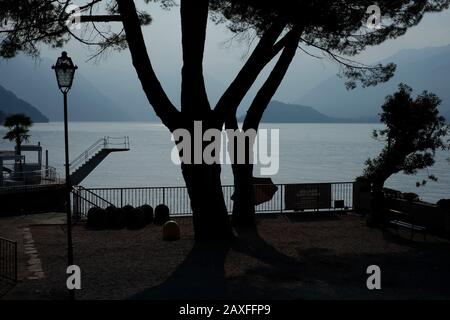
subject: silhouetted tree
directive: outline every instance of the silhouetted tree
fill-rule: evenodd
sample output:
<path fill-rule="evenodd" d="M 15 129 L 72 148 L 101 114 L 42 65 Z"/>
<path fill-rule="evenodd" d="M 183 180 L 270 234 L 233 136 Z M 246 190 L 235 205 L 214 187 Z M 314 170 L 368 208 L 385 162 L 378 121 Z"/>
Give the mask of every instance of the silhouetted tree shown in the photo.
<path fill-rule="evenodd" d="M 150 16 L 136 7 L 135 1 L 127 0 L 108 1 L 92 0 L 81 6 L 81 22 L 93 27 L 92 31 L 83 33 L 92 37 L 85 39 L 66 28 L 68 1 L 51 1 L 5 0 L 1 2 L 0 21 L 6 20 L 7 31 L 2 33 L 0 55 L 4 57 L 13 57 L 19 50 L 36 56 L 39 52 L 37 44 L 44 43 L 58 48 L 73 37 L 87 45 L 99 45 L 98 55 L 110 48 L 120 50 L 128 47 L 132 58 L 132 62 L 148 100 L 163 123 L 171 132 L 182 127 L 192 133 L 194 121 L 203 121 L 203 131 L 211 128 L 222 129 L 224 124 L 229 128 L 237 129 L 236 112 L 244 97 L 267 64 L 278 56 L 276 64 L 250 106 L 242 128 L 243 133 L 252 128 L 257 129 L 265 109 L 281 83 L 299 46 L 310 46 L 318 49 L 341 66 L 341 73 L 349 79 L 348 87 L 353 88 L 359 79 L 365 87 L 389 80 L 395 69 L 395 65 L 380 66 L 368 66 L 354 62 L 346 57 L 356 55 L 367 47 L 403 35 L 407 29 L 418 24 L 426 12 L 439 11 L 448 7 L 449 0 L 419 1 L 401 1 L 379 0 L 378 4 L 382 10 L 384 27 L 378 30 L 370 30 L 365 26 L 368 16 L 365 11 L 374 1 L 288 0 L 273 1 L 253 0 L 180 0 L 183 61 L 181 95 L 181 103 L 179 109 L 171 102 L 156 76 L 150 57 L 151 45 L 145 43 L 141 27 L 151 21 Z M 208 17 L 210 13 L 216 23 L 228 23 L 230 30 L 236 33 L 247 32 L 259 40 L 241 70 L 226 90 L 215 108 L 211 106 L 206 92 L 203 74 L 203 58 Z M 232 234 L 221 186 L 220 176 L 221 168 L 219 164 L 205 164 L 197 165 L 182 163 L 181 167 L 191 201 L 194 218 L 194 226 L 197 239 L 229 239 Z M 253 225 L 254 209 L 252 191 L 252 165 L 233 166 L 235 181 L 235 200 L 232 219 L 239 225 Z M 120 21 L 124 29 L 116 33 L 99 28 L 98 23 Z M 170 9 L 176 3 L 171 0 L 145 0 L 146 3 L 157 2 Z M 104 11 L 105 15 L 93 15 L 95 7 Z"/>
<path fill-rule="evenodd" d="M 425 91 L 414 99 L 412 95 L 412 89 L 405 84 L 401 84 L 397 92 L 387 97 L 380 116 L 381 122 L 385 124 L 386 128 L 381 130 L 376 130 L 373 134 L 374 138 L 386 141 L 386 145 L 376 158 L 367 160 L 363 177 L 369 180 L 372 185 L 374 204 L 371 219 L 375 222 L 381 221 L 383 209 L 383 190 L 385 182 L 388 178 L 397 173 L 402 172 L 409 175 L 416 174 L 418 170 L 424 169 L 433 166 L 435 162 L 435 154 L 437 150 L 447 150 L 450 146 L 446 140 L 450 128 L 443 117 L 439 115 L 438 107 L 442 101 L 435 94 Z M 430 175 L 430 179 L 435 180 L 436 178 Z"/>
<path fill-rule="evenodd" d="M 15 114 L 7 116 L 4 122 L 4 126 L 9 129 L 3 138 L 16 143 L 16 155 L 21 156 L 21 147 L 24 142 L 28 141 L 30 136 L 29 133 L 29 129 L 33 123 L 30 117 L 22 113 L 18 113 L 20 114 Z M 22 163 L 20 159 L 19 161 L 20 168 L 22 172 Z"/>

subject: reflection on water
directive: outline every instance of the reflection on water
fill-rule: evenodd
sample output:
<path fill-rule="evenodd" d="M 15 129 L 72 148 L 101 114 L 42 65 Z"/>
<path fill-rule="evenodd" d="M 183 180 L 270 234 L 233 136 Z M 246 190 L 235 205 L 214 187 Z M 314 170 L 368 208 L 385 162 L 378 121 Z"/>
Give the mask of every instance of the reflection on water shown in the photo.
<path fill-rule="evenodd" d="M 376 155 L 383 148 L 381 143 L 371 139 L 371 132 L 382 126 L 375 124 L 286 124 L 261 126 L 265 128 L 276 128 L 280 130 L 280 171 L 273 179 L 275 183 L 339 182 L 351 181 L 362 172 L 365 160 Z M 72 160 L 101 137 L 106 136 L 120 137 L 130 136 L 131 150 L 128 152 L 114 153 L 107 157 L 82 184 L 89 187 L 176 186 L 184 185 L 179 167 L 172 163 L 170 155 L 174 145 L 170 138 L 170 133 L 164 126 L 154 123 L 70 123 L 70 155 Z M 441 152 L 437 156 L 437 164 L 428 171 L 440 178 L 438 182 L 430 181 L 427 186 L 419 188 L 415 186 L 416 182 L 427 177 L 427 171 L 421 172 L 416 176 L 407 176 L 400 174 L 391 178 L 386 186 L 405 191 L 418 193 L 425 200 L 434 202 L 442 198 L 450 198 L 450 163 L 446 161 L 450 154 Z M 63 123 L 51 123 L 49 124 L 35 124 L 31 131 L 31 142 L 40 141 L 44 148 L 49 150 L 49 165 L 56 167 L 62 174 L 64 157 Z M 232 175 L 230 166 L 223 166 L 223 184 L 232 184 Z M 12 144 L 4 140 L 0 140 L 0 149 L 10 149 Z M 0 136 L 4 135 L 5 129 L 0 127 Z"/>

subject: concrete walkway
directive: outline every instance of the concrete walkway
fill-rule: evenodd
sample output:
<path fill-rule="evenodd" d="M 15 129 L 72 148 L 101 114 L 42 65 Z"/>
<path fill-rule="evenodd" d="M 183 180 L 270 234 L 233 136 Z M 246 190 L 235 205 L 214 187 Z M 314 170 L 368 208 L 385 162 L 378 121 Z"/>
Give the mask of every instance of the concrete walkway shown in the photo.
<path fill-rule="evenodd" d="M 39 225 L 65 225 L 67 216 L 63 213 L 46 213 L 44 214 L 26 215 L 20 216 L 4 217 L 0 218 L 0 237 L 2 237 L 17 242 L 18 260 L 18 281 L 17 286 L 21 286 L 27 281 L 33 286 L 33 282 L 36 282 L 45 278 L 45 274 L 42 267 L 41 258 L 35 244 L 30 226 Z M 0 282 L 0 297 L 12 288 L 11 284 L 4 282 Z"/>

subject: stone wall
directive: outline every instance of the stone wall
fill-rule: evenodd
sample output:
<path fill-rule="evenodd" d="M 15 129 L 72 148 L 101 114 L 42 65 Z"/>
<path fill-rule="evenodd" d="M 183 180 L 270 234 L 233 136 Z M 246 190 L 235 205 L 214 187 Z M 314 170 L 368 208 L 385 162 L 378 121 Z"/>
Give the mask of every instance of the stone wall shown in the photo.
<path fill-rule="evenodd" d="M 64 195 L 65 191 L 65 186 L 57 185 L 59 186 L 50 186 L 43 188 L 39 188 L 14 192 L 0 193 L 0 216 L 8 216 L 20 214 L 28 214 L 48 212 L 65 212 L 65 199 Z"/>

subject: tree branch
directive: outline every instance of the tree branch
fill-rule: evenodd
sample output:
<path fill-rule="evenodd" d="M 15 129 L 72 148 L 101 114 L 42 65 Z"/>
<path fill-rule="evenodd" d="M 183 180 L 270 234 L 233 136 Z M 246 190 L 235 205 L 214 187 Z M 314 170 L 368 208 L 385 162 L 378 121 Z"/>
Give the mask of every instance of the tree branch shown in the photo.
<path fill-rule="evenodd" d="M 133 64 L 148 100 L 154 109 L 157 115 L 168 128 L 171 132 L 179 126 L 179 112 L 170 101 L 159 81 L 155 73 L 148 54 L 141 28 L 139 19 L 134 2 L 130 0 L 117 0 L 118 9 L 122 18 L 124 28 Z"/>
<path fill-rule="evenodd" d="M 250 107 L 244 120 L 243 129 L 244 132 L 250 129 L 257 130 L 261 121 L 263 114 L 271 100 L 281 84 L 297 51 L 299 41 L 301 36 L 302 30 L 298 29 L 292 29 L 286 36 L 286 45 L 281 55 L 274 68 L 265 82 L 258 92 Z"/>
<path fill-rule="evenodd" d="M 120 22 L 123 20 L 122 19 L 121 15 L 81 15 L 80 17 L 80 21 L 81 23 L 90 22 Z"/>
<path fill-rule="evenodd" d="M 209 5 L 209 0 L 181 0 L 180 10 L 181 16 L 182 39 L 183 59 L 182 77 L 181 100 L 181 107 L 182 113 L 186 113 L 198 120 L 200 120 L 210 111 L 210 107 L 205 86 L 203 71 L 203 63 L 207 24 Z"/>
<path fill-rule="evenodd" d="M 232 120 L 236 115 L 237 109 L 245 96 L 263 69 L 278 53 L 283 47 L 283 41 L 276 43 L 277 40 L 283 31 L 286 25 L 284 22 L 279 21 L 275 21 L 272 26 L 267 29 L 249 58 L 234 80 L 227 89 L 217 104 L 214 111 L 218 119 L 223 123 L 229 118 Z"/>

